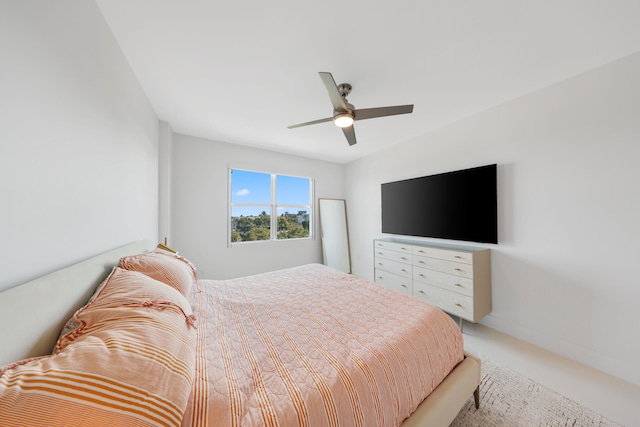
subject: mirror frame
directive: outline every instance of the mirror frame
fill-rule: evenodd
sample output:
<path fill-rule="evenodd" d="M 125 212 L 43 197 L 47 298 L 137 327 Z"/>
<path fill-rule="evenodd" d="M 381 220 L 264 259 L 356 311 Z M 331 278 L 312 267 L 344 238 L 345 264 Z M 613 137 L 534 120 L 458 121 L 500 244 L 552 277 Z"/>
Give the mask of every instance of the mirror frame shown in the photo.
<path fill-rule="evenodd" d="M 319 198 L 318 201 L 318 207 L 320 228 L 320 232 L 322 247 L 323 264 L 340 270 L 350 274 L 352 273 L 351 259 L 350 254 L 350 246 L 348 225 L 345 199 Z M 327 240 L 325 237 L 325 233 L 329 225 L 327 223 L 323 228 L 323 201 L 330 202 L 341 202 L 342 204 L 341 210 L 343 214 L 344 222 L 342 218 L 338 218 L 339 222 L 334 226 L 339 230 L 344 230 L 344 238 L 339 240 L 344 240 L 344 244 L 346 245 L 346 261 L 347 269 L 343 268 L 346 264 L 342 262 L 338 265 L 331 265 L 328 263 L 327 250 L 332 251 L 331 246 L 327 244 Z M 344 251 L 345 249 L 342 243 L 340 243 L 338 250 Z M 324 218 L 328 218 L 328 213 L 325 206 L 325 213 Z"/>

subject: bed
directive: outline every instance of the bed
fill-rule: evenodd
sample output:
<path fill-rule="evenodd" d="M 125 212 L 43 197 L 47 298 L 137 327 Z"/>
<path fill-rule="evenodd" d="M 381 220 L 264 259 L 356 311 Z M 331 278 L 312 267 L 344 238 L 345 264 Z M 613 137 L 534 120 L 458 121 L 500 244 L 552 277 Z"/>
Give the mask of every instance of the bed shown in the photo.
<path fill-rule="evenodd" d="M 140 241 L 118 248 L 0 294 L 0 338 L 0 417 L 5 425 L 22 425 L 28 417 L 29 425 L 179 425 L 186 426 L 223 425 L 359 425 L 448 426 L 471 395 L 479 406 L 480 361 L 462 351 L 462 335 L 448 316 L 420 301 L 317 263 L 249 277 L 223 281 L 197 280 L 195 266 L 181 256 L 160 250 L 151 241 Z"/>

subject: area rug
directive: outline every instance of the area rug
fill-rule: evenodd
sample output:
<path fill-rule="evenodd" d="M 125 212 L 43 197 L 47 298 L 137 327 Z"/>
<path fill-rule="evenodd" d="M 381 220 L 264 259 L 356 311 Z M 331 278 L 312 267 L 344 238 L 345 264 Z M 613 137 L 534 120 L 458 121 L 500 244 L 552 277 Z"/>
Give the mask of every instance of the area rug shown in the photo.
<path fill-rule="evenodd" d="M 450 427 L 494 427 L 498 426 L 519 427 L 541 426 L 550 427 L 562 426 L 577 427 L 623 427 L 568 398 L 536 382 L 517 372 L 495 363 L 486 357 L 475 352 L 469 351 L 481 359 L 482 363 L 482 373 L 480 389 L 480 409 L 476 410 L 473 398 L 468 401 Z"/>

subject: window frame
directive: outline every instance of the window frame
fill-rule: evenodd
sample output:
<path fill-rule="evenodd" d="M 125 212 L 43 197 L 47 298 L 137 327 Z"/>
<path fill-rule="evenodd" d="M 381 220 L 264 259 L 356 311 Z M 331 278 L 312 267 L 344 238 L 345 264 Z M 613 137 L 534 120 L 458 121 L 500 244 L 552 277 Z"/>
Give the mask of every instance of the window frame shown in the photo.
<path fill-rule="evenodd" d="M 307 240 L 315 240 L 314 223 L 315 211 L 314 200 L 314 194 L 315 180 L 311 177 L 292 174 L 269 172 L 248 168 L 236 167 L 228 166 L 227 229 L 227 241 L 228 247 L 239 244 L 292 241 Z M 233 208 L 238 206 L 257 207 L 268 207 L 270 218 L 270 238 L 262 240 L 232 242 L 232 214 Z M 266 174 L 270 176 L 270 202 L 268 205 L 263 203 L 252 203 L 232 202 L 232 174 L 234 170 L 239 171 Z M 278 238 L 278 208 L 289 208 L 309 211 L 309 234 L 307 237 L 285 238 Z M 285 204 L 277 204 L 277 177 L 280 176 L 305 179 L 309 181 L 309 205 Z"/>

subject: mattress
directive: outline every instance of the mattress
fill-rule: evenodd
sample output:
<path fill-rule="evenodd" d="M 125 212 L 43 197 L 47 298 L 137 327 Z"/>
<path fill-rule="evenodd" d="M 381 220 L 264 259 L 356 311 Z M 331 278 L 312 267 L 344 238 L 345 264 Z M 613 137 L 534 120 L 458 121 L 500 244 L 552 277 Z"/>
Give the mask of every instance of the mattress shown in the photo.
<path fill-rule="evenodd" d="M 455 322 L 446 314 L 427 303 L 371 282 L 319 264 L 311 264 L 284 270 L 230 280 L 200 280 L 192 287 L 189 299 L 197 319 L 196 368 L 194 382 L 182 426 L 336 426 L 399 426 L 464 357 L 462 336 Z"/>

